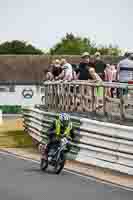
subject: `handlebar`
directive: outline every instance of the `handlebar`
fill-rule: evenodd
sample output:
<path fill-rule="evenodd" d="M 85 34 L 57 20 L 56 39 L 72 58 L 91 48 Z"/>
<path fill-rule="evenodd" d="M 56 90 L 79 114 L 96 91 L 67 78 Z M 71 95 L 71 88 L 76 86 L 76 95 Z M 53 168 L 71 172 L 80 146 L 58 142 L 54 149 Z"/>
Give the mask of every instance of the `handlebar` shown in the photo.
<path fill-rule="evenodd" d="M 71 141 L 73 139 L 69 136 L 67 136 L 64 134 L 60 137 L 62 138 L 66 138 Z"/>
<path fill-rule="evenodd" d="M 66 145 L 68 143 L 68 139 L 65 137 L 61 139 L 63 145 Z"/>

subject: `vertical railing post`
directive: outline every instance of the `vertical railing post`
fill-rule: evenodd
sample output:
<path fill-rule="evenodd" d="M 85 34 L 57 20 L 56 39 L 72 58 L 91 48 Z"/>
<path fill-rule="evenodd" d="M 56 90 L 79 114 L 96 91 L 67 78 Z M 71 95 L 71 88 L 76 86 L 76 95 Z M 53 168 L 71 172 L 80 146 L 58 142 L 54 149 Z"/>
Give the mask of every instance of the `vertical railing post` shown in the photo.
<path fill-rule="evenodd" d="M 75 85 L 74 84 L 73 92 L 72 103 L 73 105 L 71 111 L 77 111 L 78 110 L 77 105 L 77 98 L 79 91 L 79 84 L 78 87 Z M 78 91 L 77 92 L 77 90 L 78 90 Z"/>
<path fill-rule="evenodd" d="M 105 116 L 107 116 L 107 107 L 106 94 L 106 88 L 107 87 L 103 86 L 103 111 Z"/>
<path fill-rule="evenodd" d="M 57 84 L 54 84 L 54 92 L 53 96 L 54 94 L 53 99 L 54 109 L 56 109 L 59 102 L 58 101 L 58 90 L 57 86 L 58 88 Z"/>
<path fill-rule="evenodd" d="M 74 86 L 69 83 L 68 86 L 68 90 L 67 101 L 67 105 L 68 113 L 71 109 L 72 104 L 71 95 L 71 91 L 73 87 Z"/>
<path fill-rule="evenodd" d="M 91 100 L 92 108 L 92 112 L 95 112 L 95 87 L 93 85 L 91 88 Z"/>
<path fill-rule="evenodd" d="M 123 88 L 120 88 L 120 119 L 123 120 L 125 116 L 124 113 L 124 103 L 123 92 Z"/>
<path fill-rule="evenodd" d="M 45 85 L 44 94 L 44 102 L 43 102 L 47 108 L 48 106 L 48 85 Z"/>
<path fill-rule="evenodd" d="M 56 100 L 57 98 L 56 103 L 56 108 L 58 111 L 62 111 L 62 108 L 63 104 L 62 106 L 63 100 L 62 88 L 62 84 L 60 82 L 59 85 L 58 83 L 56 87 L 57 91 L 57 95 Z"/>
<path fill-rule="evenodd" d="M 49 99 L 50 95 L 50 85 L 48 83 L 48 87 L 47 98 L 48 108 L 48 112 L 50 110 L 50 106 L 49 101 L 50 97 Z"/>
<path fill-rule="evenodd" d="M 60 95 L 62 96 L 62 110 L 60 111 L 65 111 L 65 104 L 66 98 L 65 100 L 66 88 L 66 84 L 65 83 L 61 83 L 61 91 Z"/>

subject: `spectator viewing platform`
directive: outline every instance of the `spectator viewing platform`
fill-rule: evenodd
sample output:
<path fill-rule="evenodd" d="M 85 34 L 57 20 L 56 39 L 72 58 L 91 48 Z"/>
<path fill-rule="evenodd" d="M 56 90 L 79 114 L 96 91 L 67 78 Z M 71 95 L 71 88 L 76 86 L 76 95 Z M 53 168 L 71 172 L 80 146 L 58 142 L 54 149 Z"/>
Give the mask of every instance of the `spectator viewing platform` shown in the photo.
<path fill-rule="evenodd" d="M 48 109 L 48 111 L 54 111 L 58 112 L 62 111 L 69 112 L 75 112 L 83 114 L 87 114 L 91 113 L 106 117 L 123 120 L 124 119 L 128 119 L 132 120 L 133 118 L 133 84 L 117 83 L 101 82 L 103 83 L 95 83 L 92 81 L 82 81 L 76 80 L 78 81 L 70 81 L 72 82 L 64 81 L 48 81 L 44 83 L 45 91 L 43 102 Z M 112 90 L 113 88 L 113 97 L 109 96 L 109 91 Z"/>
<path fill-rule="evenodd" d="M 88 113 L 102 116 L 109 120 L 110 119 L 115 119 L 112 121 L 116 123 L 115 118 L 122 120 L 128 119 L 133 120 L 133 54 L 132 52 L 124 54 L 124 57 L 115 63 L 113 62 L 108 63 L 104 61 L 99 51 L 95 53 L 92 58 L 88 52 L 84 52 L 81 56 L 79 65 L 73 66 L 72 64 L 68 63 L 67 59 L 62 58 L 57 60 L 53 60 L 51 65 L 51 69 L 47 72 L 44 84 L 45 90 L 45 94 L 44 98 L 45 104 L 49 111 L 61 111 L 74 113 L 76 112 L 89 115 Z"/>

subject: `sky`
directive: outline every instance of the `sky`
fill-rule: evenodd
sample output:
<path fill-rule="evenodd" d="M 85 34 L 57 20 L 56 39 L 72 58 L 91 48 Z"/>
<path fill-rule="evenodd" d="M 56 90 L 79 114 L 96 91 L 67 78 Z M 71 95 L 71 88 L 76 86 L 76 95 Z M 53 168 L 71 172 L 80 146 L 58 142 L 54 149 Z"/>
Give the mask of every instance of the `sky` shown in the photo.
<path fill-rule="evenodd" d="M 43 49 L 47 49 L 52 47 L 56 43 L 64 36 L 65 36 L 66 32 L 70 33 L 71 32 L 78 36 L 89 37 L 93 40 L 98 44 L 110 44 L 117 45 L 121 48 L 129 50 L 133 50 L 133 24 L 133 0 L 0 0 L 0 42 L 9 40 L 10 41 L 15 39 L 20 40 L 28 41 L 37 47 Z"/>

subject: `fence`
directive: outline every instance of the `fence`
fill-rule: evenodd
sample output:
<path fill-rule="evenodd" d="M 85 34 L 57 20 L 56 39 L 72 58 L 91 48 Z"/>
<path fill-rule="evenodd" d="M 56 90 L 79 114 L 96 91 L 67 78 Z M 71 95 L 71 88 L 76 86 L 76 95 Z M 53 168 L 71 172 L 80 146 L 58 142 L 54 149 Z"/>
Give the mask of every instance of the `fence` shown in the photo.
<path fill-rule="evenodd" d="M 75 140 L 72 144 L 72 150 L 69 155 L 69 159 L 73 159 L 77 161 L 85 164 L 89 164 L 121 172 L 128 174 L 133 175 L 133 127 L 129 127 L 115 124 L 98 122 L 94 120 L 85 119 L 85 118 L 72 117 L 73 122 L 76 136 Z M 33 138 L 39 142 L 45 143 L 47 140 L 47 131 L 52 121 L 56 118 L 56 114 L 42 111 L 38 109 L 24 109 L 23 113 L 24 117 L 24 123 L 25 129 Z"/>
<path fill-rule="evenodd" d="M 128 119 L 133 119 L 133 86 L 132 84 L 112 83 L 105 83 L 107 82 L 101 83 L 102 84 L 92 82 L 84 81 L 80 81 L 64 82 L 59 81 L 55 82 L 45 82 L 44 85 L 45 91 L 44 98 L 44 102 L 43 102 L 48 109 L 48 111 L 55 112 L 61 111 L 70 112 L 82 112 L 80 113 L 90 112 L 98 114 L 98 113 L 103 115 L 106 116 L 116 116 L 120 118 L 121 119 L 130 118 Z M 111 89 L 113 92 L 113 98 L 108 95 L 108 94 Z"/>

